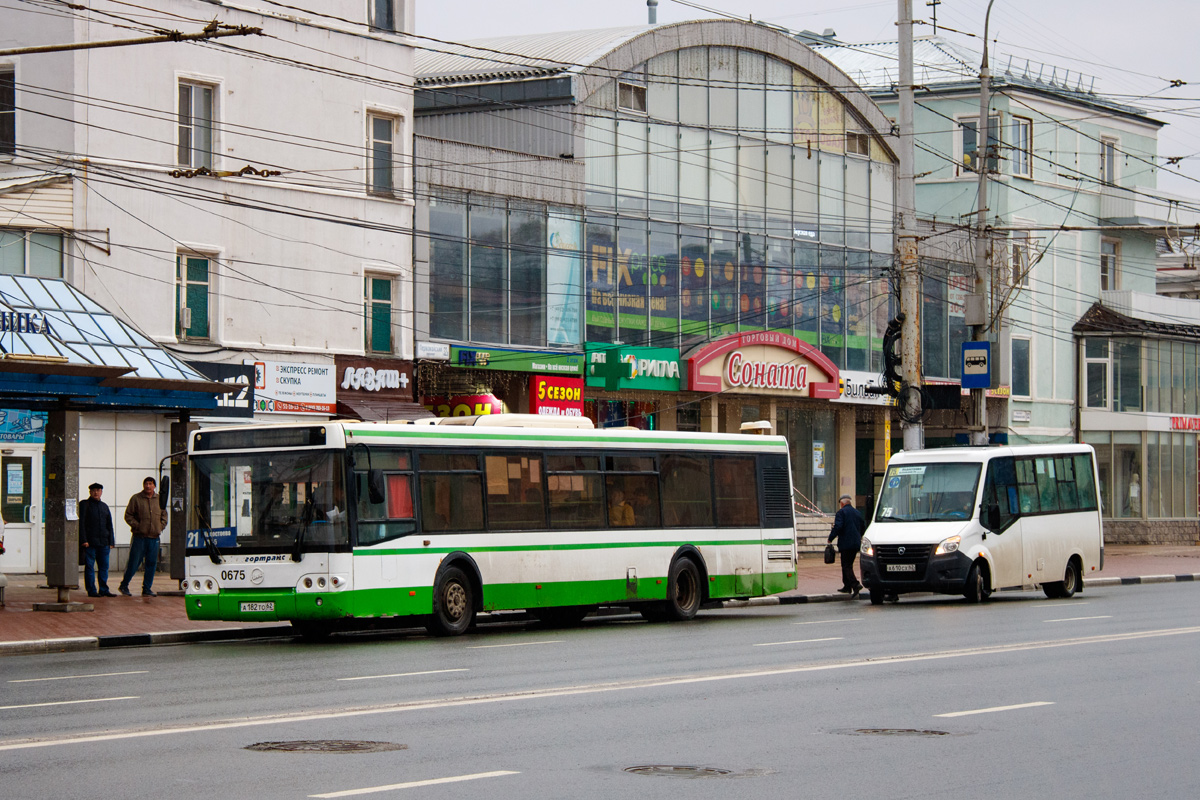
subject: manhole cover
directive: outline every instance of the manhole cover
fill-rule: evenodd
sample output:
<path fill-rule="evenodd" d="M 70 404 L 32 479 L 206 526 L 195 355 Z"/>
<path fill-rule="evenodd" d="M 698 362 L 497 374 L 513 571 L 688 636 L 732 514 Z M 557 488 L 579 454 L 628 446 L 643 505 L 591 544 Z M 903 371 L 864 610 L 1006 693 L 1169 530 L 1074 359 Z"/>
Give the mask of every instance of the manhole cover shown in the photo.
<path fill-rule="evenodd" d="M 250 745 L 243 749 L 265 752 L 318 752 L 341 753 L 367 753 L 406 750 L 408 745 L 387 742 L 344 740 L 300 740 L 296 741 L 263 742 Z"/>
<path fill-rule="evenodd" d="M 691 778 L 702 778 L 726 776 L 732 774 L 731 770 L 710 767 L 667 765 L 643 765 L 624 768 L 625 772 L 641 775 L 664 776 Z"/>
<path fill-rule="evenodd" d="M 864 728 L 862 729 L 854 729 L 848 732 L 857 735 L 909 736 L 950 736 L 950 732 L 934 730 L 904 729 L 882 728 Z"/>

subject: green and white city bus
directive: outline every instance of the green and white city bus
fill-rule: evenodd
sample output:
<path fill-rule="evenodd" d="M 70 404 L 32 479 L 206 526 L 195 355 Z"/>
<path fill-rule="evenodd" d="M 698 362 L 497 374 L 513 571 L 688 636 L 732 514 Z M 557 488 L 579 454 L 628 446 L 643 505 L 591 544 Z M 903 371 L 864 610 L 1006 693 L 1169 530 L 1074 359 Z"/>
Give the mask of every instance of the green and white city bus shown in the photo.
<path fill-rule="evenodd" d="M 787 441 L 777 436 L 592 429 L 588 421 L 499 415 L 443 419 L 434 424 L 390 424 L 337 421 L 318 424 L 253 425 L 197 430 L 190 441 L 186 601 L 190 619 L 257 621 L 289 620 L 303 633 L 316 635 L 371 619 L 411 617 L 441 636 L 464 633 L 479 612 L 525 609 L 546 622 L 569 625 L 601 605 L 633 606 L 649 619 L 690 620 L 706 600 L 767 595 L 796 587 L 795 540 Z"/>

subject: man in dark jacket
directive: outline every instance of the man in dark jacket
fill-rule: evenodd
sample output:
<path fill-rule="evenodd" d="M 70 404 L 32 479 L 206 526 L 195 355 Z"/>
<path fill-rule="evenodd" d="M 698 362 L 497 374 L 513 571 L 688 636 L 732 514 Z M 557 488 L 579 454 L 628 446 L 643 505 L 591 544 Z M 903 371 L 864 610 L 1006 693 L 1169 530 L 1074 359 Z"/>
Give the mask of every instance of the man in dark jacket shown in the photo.
<path fill-rule="evenodd" d="M 79 532 L 80 546 L 83 552 L 85 564 L 85 586 L 89 597 L 115 597 L 108 587 L 108 576 L 110 548 L 116 544 L 110 509 L 101 499 L 103 487 L 100 483 L 94 483 L 89 486 L 89 497 L 78 504 Z M 99 591 L 97 591 L 96 574 L 98 570 L 99 576 Z"/>
<path fill-rule="evenodd" d="M 853 566 L 861 545 L 862 536 L 865 529 L 865 523 L 860 513 L 852 506 L 852 498 L 848 495 L 844 495 L 839 499 L 840 507 L 836 514 L 834 523 L 828 541 L 832 543 L 836 539 L 841 561 L 843 587 L 838 592 L 851 594 L 852 599 L 857 597 L 862 587 L 855 574 Z"/>

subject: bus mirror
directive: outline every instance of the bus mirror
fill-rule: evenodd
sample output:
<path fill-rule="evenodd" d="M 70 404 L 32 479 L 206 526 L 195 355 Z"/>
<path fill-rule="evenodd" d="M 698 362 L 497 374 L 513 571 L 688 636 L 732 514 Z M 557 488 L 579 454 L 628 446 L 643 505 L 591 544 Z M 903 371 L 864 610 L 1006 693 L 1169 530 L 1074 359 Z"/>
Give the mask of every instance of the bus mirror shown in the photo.
<path fill-rule="evenodd" d="M 163 476 L 160 483 L 160 492 L 158 497 L 160 509 L 165 510 L 167 507 L 169 501 L 170 485 L 170 480 L 169 476 Z"/>
<path fill-rule="evenodd" d="M 372 505 L 379 505 L 384 503 L 386 497 L 384 476 L 382 470 L 374 469 L 368 470 L 367 480 L 368 496 Z"/>
<path fill-rule="evenodd" d="M 1001 526 L 1001 516 L 998 504 L 991 503 L 984 506 L 982 523 L 985 528 L 994 532 L 998 530 Z"/>

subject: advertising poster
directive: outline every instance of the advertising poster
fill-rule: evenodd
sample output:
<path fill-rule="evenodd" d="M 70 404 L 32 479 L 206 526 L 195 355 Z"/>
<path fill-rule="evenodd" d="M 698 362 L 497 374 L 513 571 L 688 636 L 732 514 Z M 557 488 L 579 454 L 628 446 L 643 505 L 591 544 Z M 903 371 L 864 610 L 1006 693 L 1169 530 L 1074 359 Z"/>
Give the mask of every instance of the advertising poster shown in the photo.
<path fill-rule="evenodd" d="M 335 365 L 293 362 L 259 361 L 254 363 L 255 413 L 311 414 L 332 415 L 336 414 L 336 386 Z"/>
<path fill-rule="evenodd" d="M 814 477 L 824 477 L 826 473 L 825 468 L 825 443 L 822 441 L 813 441 L 812 450 L 813 448 L 813 471 L 812 473 Z"/>
<path fill-rule="evenodd" d="M 584 379 L 558 376 L 547 376 L 537 375 L 530 378 L 530 413 L 546 416 L 564 416 L 583 417 L 583 395 Z"/>
<path fill-rule="evenodd" d="M 546 267 L 547 273 L 547 342 L 552 345 L 580 345 L 582 335 L 581 306 L 582 302 L 581 269 L 581 243 L 582 225 L 578 219 L 558 217 L 551 214 L 547 221 L 548 250 Z"/>

